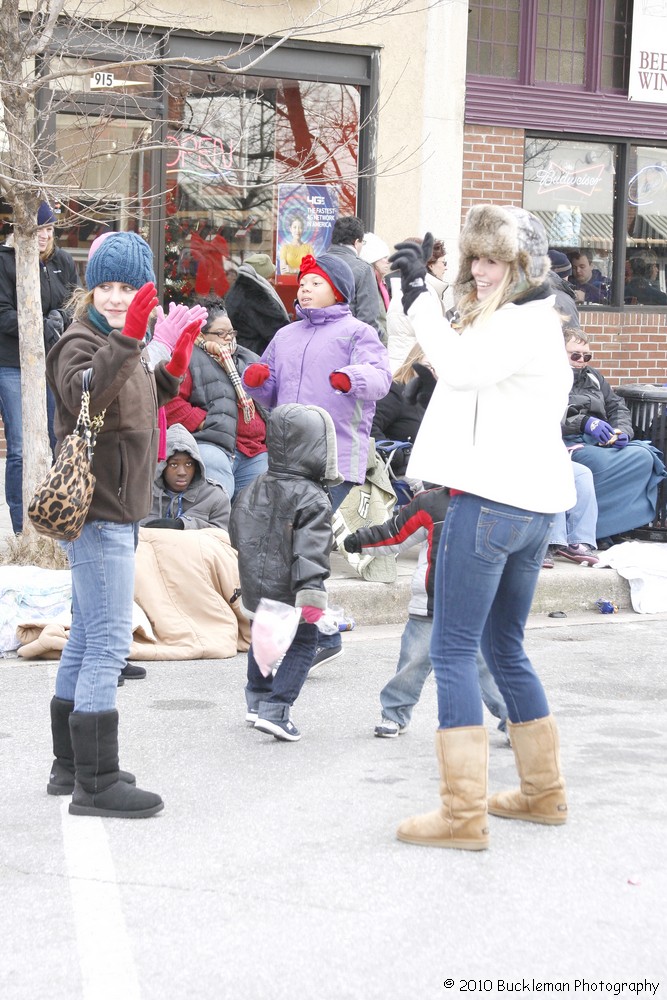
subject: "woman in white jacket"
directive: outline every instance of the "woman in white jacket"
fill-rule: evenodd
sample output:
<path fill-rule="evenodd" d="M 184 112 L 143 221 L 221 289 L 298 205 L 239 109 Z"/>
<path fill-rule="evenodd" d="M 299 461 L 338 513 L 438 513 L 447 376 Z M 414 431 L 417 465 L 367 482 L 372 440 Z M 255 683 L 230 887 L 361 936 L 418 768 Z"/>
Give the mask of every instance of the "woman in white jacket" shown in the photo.
<path fill-rule="evenodd" d="M 540 222 L 522 208 L 481 205 L 469 210 L 460 239 L 459 310 L 450 320 L 443 318 L 439 305 L 425 289 L 425 262 L 429 245 L 400 244 L 391 262 L 402 271 L 403 304 L 419 342 L 437 372 L 438 381 L 413 449 L 408 475 L 452 488 L 453 495 L 443 530 L 437 568 L 431 655 L 437 684 L 439 723 L 435 741 L 441 776 L 441 809 L 408 819 L 398 829 L 398 838 L 409 843 L 476 850 L 488 847 L 487 810 L 488 743 L 475 665 L 479 645 L 508 706 L 512 742 L 522 787 L 490 798 L 488 811 L 495 815 L 552 824 L 565 823 L 567 808 L 559 761 L 557 732 L 542 685 L 523 648 L 523 634 L 555 512 L 570 508 L 576 502 L 571 463 L 559 431 L 572 378 L 562 347 L 561 326 L 544 279 L 549 267 L 546 232 Z"/>

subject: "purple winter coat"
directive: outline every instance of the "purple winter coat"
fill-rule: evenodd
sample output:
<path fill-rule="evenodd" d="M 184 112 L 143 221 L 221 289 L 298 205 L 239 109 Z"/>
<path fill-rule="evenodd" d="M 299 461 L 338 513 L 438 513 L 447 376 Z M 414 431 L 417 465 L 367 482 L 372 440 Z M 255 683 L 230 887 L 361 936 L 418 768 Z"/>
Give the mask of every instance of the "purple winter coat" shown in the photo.
<path fill-rule="evenodd" d="M 270 376 L 262 386 L 251 388 L 244 383 L 247 392 L 264 407 L 271 408 L 286 403 L 314 404 L 328 411 L 335 424 L 338 453 L 338 468 L 345 480 L 356 483 L 365 482 L 370 431 L 375 410 L 375 401 L 384 397 L 392 384 L 387 350 L 381 343 L 375 330 L 353 316 L 347 304 L 338 304 L 322 309 L 296 309 L 299 320 L 279 329 L 259 360 L 270 368 Z M 331 387 L 328 376 L 335 371 L 345 373 L 352 383 L 349 393 L 341 393 Z"/>

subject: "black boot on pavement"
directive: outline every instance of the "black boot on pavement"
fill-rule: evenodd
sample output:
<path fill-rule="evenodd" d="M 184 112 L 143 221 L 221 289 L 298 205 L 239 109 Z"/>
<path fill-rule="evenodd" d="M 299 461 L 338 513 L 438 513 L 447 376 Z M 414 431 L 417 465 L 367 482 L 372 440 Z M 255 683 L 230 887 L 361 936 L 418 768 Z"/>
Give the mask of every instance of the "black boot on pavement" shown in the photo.
<path fill-rule="evenodd" d="M 75 777 L 75 770 L 73 752 L 69 723 L 69 716 L 74 710 L 74 702 L 58 698 L 54 696 L 50 702 L 51 725 L 54 759 L 47 787 L 47 793 L 53 795 L 71 795 L 74 789 Z M 136 783 L 135 776 L 129 772 L 120 770 L 118 779 L 132 785 Z"/>
<path fill-rule="evenodd" d="M 139 789 L 120 780 L 118 764 L 118 711 L 112 710 L 98 713 L 85 713 L 73 712 L 69 719 L 75 765 L 75 785 L 69 812 L 74 815 L 131 818 L 146 818 L 154 815 L 163 809 L 164 804 L 159 795 Z"/>

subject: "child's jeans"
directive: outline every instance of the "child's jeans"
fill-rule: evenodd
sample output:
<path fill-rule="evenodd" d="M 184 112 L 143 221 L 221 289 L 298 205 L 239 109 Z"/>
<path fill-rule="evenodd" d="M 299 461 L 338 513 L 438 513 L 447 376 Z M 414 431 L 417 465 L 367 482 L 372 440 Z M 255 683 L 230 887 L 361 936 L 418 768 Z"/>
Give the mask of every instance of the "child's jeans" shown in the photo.
<path fill-rule="evenodd" d="M 404 728 L 409 724 L 414 706 L 419 700 L 426 679 L 431 672 L 430 647 L 432 628 L 432 619 L 410 617 L 402 634 L 399 658 L 395 676 L 383 687 L 380 696 L 383 716 Z M 479 680 L 482 698 L 489 711 L 500 720 L 500 728 L 504 728 L 507 718 L 507 711 L 504 701 L 482 656 L 478 651 L 477 660 Z"/>
<path fill-rule="evenodd" d="M 252 647 L 248 650 L 247 669 L 246 701 L 249 711 L 258 711 L 261 718 L 276 721 L 283 721 L 289 719 L 289 709 L 297 698 L 306 679 L 316 651 L 319 633 L 316 625 L 300 622 L 294 638 L 274 676 L 263 677 L 254 657 Z"/>

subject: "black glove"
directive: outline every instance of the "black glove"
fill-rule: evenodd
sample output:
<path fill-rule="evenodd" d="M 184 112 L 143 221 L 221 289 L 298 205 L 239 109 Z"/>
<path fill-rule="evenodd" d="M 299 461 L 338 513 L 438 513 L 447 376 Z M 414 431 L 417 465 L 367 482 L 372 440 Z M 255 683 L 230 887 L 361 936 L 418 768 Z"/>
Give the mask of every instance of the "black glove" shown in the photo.
<path fill-rule="evenodd" d="M 427 291 L 425 280 L 427 270 L 426 266 L 432 254 L 434 241 L 432 233 L 426 233 L 422 245 L 410 242 L 403 242 L 395 245 L 396 252 L 389 258 L 389 262 L 401 272 L 402 301 L 404 314 L 407 314 L 410 307 L 420 294 Z"/>
<path fill-rule="evenodd" d="M 44 319 L 44 340 L 47 353 L 61 337 L 64 331 L 65 322 L 63 313 L 57 309 L 52 309 Z"/>
<path fill-rule="evenodd" d="M 431 369 L 420 363 L 416 363 L 412 365 L 417 375 L 419 388 L 416 394 L 416 402 L 426 408 L 429 403 L 436 385 L 437 379 Z"/>
<path fill-rule="evenodd" d="M 345 550 L 350 553 L 359 553 L 362 551 L 362 547 L 356 535 L 352 534 L 345 537 L 343 543 Z"/>
<path fill-rule="evenodd" d="M 143 527 L 154 528 L 162 528 L 178 530 L 184 530 L 184 522 L 179 518 L 174 519 L 172 518 L 159 518 L 145 523 Z"/>

